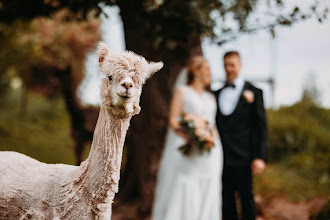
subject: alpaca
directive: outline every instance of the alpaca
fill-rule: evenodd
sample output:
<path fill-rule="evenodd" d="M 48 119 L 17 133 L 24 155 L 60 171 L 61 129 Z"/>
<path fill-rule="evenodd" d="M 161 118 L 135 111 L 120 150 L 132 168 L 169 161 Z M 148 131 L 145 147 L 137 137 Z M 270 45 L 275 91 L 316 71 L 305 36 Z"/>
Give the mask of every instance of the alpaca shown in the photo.
<path fill-rule="evenodd" d="M 0 152 L 0 219 L 74 219 L 111 219 L 111 205 L 118 188 L 123 147 L 124 141 L 131 117 L 140 111 L 139 101 L 142 90 L 142 86 L 147 78 L 162 68 L 163 63 L 148 62 L 142 57 L 130 52 L 115 54 L 109 52 L 105 44 L 100 43 L 98 49 L 100 70 L 106 75 L 101 84 L 101 106 L 90 153 L 87 159 L 78 166 L 59 164 L 46 164 L 19 153 L 13 152 Z"/>

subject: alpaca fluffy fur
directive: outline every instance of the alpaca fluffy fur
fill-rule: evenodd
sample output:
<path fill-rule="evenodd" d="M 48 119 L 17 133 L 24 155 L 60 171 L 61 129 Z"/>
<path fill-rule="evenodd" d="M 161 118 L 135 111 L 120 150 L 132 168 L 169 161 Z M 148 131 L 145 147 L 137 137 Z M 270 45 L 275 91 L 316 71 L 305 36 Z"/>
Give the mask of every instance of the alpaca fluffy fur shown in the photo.
<path fill-rule="evenodd" d="M 145 80 L 162 68 L 163 63 L 149 63 L 142 57 L 130 52 L 125 52 L 118 54 L 111 54 L 104 43 L 99 43 L 98 48 L 100 69 L 105 75 L 101 87 L 101 107 L 98 121 L 95 130 L 91 150 L 87 159 L 79 166 L 75 166 L 60 164 L 46 164 L 19 153 L 13 152 L 0 152 L 0 219 L 99 219 L 111 219 L 111 205 L 118 188 L 123 147 L 126 134 L 131 117 L 140 112 L 139 100 Z"/>

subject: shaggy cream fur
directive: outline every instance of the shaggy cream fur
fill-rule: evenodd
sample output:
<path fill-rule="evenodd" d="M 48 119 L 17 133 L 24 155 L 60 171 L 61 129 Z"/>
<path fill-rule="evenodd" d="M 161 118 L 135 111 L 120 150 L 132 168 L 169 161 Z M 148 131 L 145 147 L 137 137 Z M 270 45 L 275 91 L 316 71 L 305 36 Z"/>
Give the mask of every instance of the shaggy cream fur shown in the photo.
<path fill-rule="evenodd" d="M 73 219 L 111 219 L 111 205 L 115 195 L 118 190 L 118 186 L 124 141 L 131 117 L 140 111 L 139 101 L 143 84 L 147 78 L 162 68 L 163 63 L 149 63 L 142 57 L 130 52 L 125 52 L 118 54 L 111 54 L 104 43 L 100 43 L 98 49 L 100 68 L 105 75 L 101 87 L 101 98 L 102 102 L 100 112 L 93 139 L 91 151 L 86 161 L 82 162 L 80 166 L 75 166 L 60 164 L 46 164 L 19 153 L 13 152 L 0 152 L 0 219 L 14 220 L 21 219 Z"/>

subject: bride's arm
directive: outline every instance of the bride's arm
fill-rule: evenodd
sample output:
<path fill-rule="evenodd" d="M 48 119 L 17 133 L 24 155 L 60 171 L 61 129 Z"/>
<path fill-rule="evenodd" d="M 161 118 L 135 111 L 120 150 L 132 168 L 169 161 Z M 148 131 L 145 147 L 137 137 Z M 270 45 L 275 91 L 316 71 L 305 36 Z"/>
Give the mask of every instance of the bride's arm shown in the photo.
<path fill-rule="evenodd" d="M 179 89 L 177 89 L 174 93 L 174 94 L 171 101 L 169 115 L 169 126 L 175 130 L 180 130 L 181 128 L 180 124 L 178 120 L 178 119 L 182 113 L 182 91 Z"/>
<path fill-rule="evenodd" d="M 182 128 L 178 120 L 179 118 L 182 114 L 182 91 L 179 89 L 178 88 L 175 92 L 171 101 L 170 107 L 169 118 L 169 126 L 179 135 L 185 139 L 185 140 L 190 141 L 190 139 L 182 130 Z"/>

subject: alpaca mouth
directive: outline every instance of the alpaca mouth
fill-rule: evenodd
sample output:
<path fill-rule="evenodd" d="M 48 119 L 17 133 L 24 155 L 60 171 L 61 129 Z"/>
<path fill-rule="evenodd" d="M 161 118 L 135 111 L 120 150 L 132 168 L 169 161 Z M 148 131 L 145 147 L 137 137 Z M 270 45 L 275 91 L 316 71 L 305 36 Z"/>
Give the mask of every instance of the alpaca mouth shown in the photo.
<path fill-rule="evenodd" d="M 127 95 L 122 95 L 118 94 L 118 96 L 122 99 L 126 100 L 131 98 L 133 96 L 126 94 Z"/>

